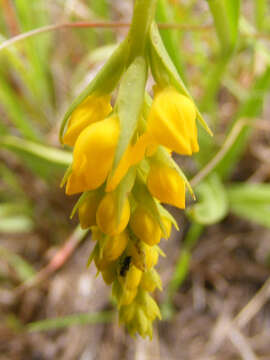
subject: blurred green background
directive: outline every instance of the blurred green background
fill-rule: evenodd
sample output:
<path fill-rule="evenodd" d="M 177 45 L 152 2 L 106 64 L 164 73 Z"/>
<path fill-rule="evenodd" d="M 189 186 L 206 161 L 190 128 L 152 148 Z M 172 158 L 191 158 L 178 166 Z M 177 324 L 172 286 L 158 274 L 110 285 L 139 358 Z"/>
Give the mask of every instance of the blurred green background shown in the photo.
<path fill-rule="evenodd" d="M 156 22 L 177 25 L 160 31 L 167 49 L 177 69 L 186 83 L 214 133 L 213 139 L 199 131 L 200 153 L 193 159 L 175 157 L 191 181 L 197 196 L 197 203 L 191 201 L 185 213 L 173 211 L 180 224 L 180 231 L 161 247 L 168 256 L 160 262 L 159 268 L 165 288 L 157 297 L 163 311 L 163 321 L 156 326 L 153 342 L 131 339 L 118 324 L 110 299 L 109 290 L 95 274 L 94 268 L 86 269 L 87 258 L 92 247 L 91 239 L 78 228 L 76 219 L 70 220 L 69 215 L 76 198 L 66 196 L 59 186 L 63 175 L 72 158 L 69 151 L 60 147 L 58 134 L 61 118 L 70 103 L 93 77 L 128 31 L 127 27 L 102 28 L 98 26 L 81 28 L 63 27 L 23 39 L 12 44 L 5 43 L 8 39 L 47 25 L 74 22 L 130 22 L 133 1 L 129 0 L 32 0 L 0 0 L 0 297 L 0 359 L 203 359 L 269 359 L 270 349 L 269 341 L 270 191 L 270 109 L 269 102 L 270 78 L 270 3 L 266 0 L 220 0 L 196 1 L 158 0 Z"/>

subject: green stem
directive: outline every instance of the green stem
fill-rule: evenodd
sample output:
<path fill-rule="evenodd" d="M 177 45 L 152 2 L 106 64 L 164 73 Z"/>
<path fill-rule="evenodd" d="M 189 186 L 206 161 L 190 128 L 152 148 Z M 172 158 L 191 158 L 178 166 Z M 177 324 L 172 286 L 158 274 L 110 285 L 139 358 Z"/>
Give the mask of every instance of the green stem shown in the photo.
<path fill-rule="evenodd" d="M 208 3 L 213 16 L 214 22 L 218 37 L 219 38 L 223 53 L 230 53 L 232 50 L 232 44 L 231 29 L 229 21 L 229 18 L 225 8 L 224 3 L 222 0 L 208 0 Z"/>
<path fill-rule="evenodd" d="M 144 54 L 146 43 L 147 37 L 151 24 L 154 19 L 157 1 L 158 0 L 136 0 L 134 8 L 132 21 L 129 34 L 130 42 L 130 61 L 132 61 L 136 56 Z"/>

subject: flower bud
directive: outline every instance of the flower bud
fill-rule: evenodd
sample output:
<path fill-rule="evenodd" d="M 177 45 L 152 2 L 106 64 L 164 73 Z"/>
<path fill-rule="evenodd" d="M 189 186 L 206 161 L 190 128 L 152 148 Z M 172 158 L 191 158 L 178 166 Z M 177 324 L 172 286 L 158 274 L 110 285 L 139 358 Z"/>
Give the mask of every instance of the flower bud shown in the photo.
<path fill-rule="evenodd" d="M 116 276 L 116 265 L 115 263 L 111 263 L 113 264 L 109 264 L 102 272 L 101 271 L 104 282 L 108 285 L 112 284 Z"/>
<path fill-rule="evenodd" d="M 131 265 L 127 271 L 126 274 L 122 275 L 120 271 L 119 278 L 119 280 L 125 288 L 129 289 L 133 289 L 138 287 L 142 277 L 142 271 L 137 268 L 136 266 L 132 265 Z"/>
<path fill-rule="evenodd" d="M 98 270 L 101 271 L 103 271 L 111 265 L 111 263 L 106 259 L 97 255 L 94 257 L 94 261 Z"/>
<path fill-rule="evenodd" d="M 79 105 L 75 109 L 72 113 L 70 117 L 67 130 L 63 138 L 63 143 L 73 147 L 80 133 L 89 125 L 98 121 L 102 120 L 111 112 L 112 108 L 110 102 L 110 95 L 90 95 Z"/>
<path fill-rule="evenodd" d="M 81 205 L 79 207 L 78 211 L 80 224 L 82 229 L 86 229 L 88 228 L 96 225 L 96 214 L 99 203 L 101 199 L 100 194 L 99 194 L 95 192 L 91 192 L 89 193 L 88 193 L 85 199 Z"/>
<path fill-rule="evenodd" d="M 101 231 L 102 231 L 106 234 L 111 236 L 119 234 L 125 229 L 128 223 L 130 215 L 130 208 L 129 204 L 128 199 L 125 199 L 120 218 L 118 222 L 117 215 L 117 206 L 115 197 L 113 193 L 107 193 L 101 201 L 98 207 L 96 218 L 97 224 Z"/>
<path fill-rule="evenodd" d="M 122 306 L 119 311 L 119 322 L 128 324 L 127 323 L 131 322 L 134 316 L 137 305 L 135 303 L 131 303 L 131 304 L 126 306 Z"/>
<path fill-rule="evenodd" d="M 187 97 L 181 94 L 175 89 L 171 87 L 167 87 L 157 92 L 155 96 L 150 110 L 148 119 L 147 130 L 157 144 L 160 144 L 182 155 L 190 155 L 194 152 L 198 152 L 199 148 L 197 141 L 196 114 L 196 108 L 192 101 Z"/>
<path fill-rule="evenodd" d="M 130 144 L 124 154 L 118 166 L 115 171 L 113 176 L 108 178 L 108 181 L 106 187 L 106 191 L 109 192 L 114 190 L 128 171 L 130 167 L 140 162 L 144 157 L 147 145 L 148 145 L 148 137 L 143 135 L 132 145 Z"/>
<path fill-rule="evenodd" d="M 132 261 L 135 266 L 142 271 L 148 270 L 149 269 L 156 265 L 157 261 L 158 261 L 159 253 L 156 246 L 150 246 L 143 242 L 139 240 L 137 242 L 133 242 L 129 245 L 128 252 L 132 257 Z"/>
<path fill-rule="evenodd" d="M 156 287 L 160 290 L 162 290 L 162 283 L 160 278 L 157 272 L 154 268 L 151 269 L 143 273 L 140 285 L 145 290 L 149 292 L 153 292 L 156 288 Z"/>
<path fill-rule="evenodd" d="M 116 260 L 122 254 L 126 247 L 129 239 L 127 234 L 125 231 L 121 233 L 113 236 L 108 239 L 107 240 L 103 250 L 103 256 L 106 260 L 111 261 Z"/>
<path fill-rule="evenodd" d="M 147 180 L 147 185 L 149 190 L 151 194 L 161 202 L 175 206 L 184 210 L 185 206 L 185 183 L 181 176 L 177 172 L 176 170 L 164 164 L 160 163 L 153 163 L 150 169 Z"/>
<path fill-rule="evenodd" d="M 104 120 L 94 123 L 86 127 L 80 134 L 75 144 L 73 155 L 72 171 L 67 181 L 66 189 L 66 193 L 70 195 L 89 190 L 93 190 L 99 187 L 105 180 L 112 166 L 115 151 L 119 134 L 119 121 L 117 116 L 112 116 Z"/>
<path fill-rule="evenodd" d="M 136 323 L 136 327 L 139 334 L 144 338 L 145 338 L 147 334 L 148 326 L 149 321 L 144 312 L 140 307 L 138 307 L 135 315 L 134 320 Z"/>
<path fill-rule="evenodd" d="M 128 288 L 124 288 L 123 287 L 121 296 L 120 298 L 119 305 L 122 306 L 131 304 L 135 297 L 136 297 L 137 293 L 137 288 L 131 288 L 133 289 Z"/>
<path fill-rule="evenodd" d="M 145 313 L 147 317 L 151 322 L 155 320 L 155 318 L 157 318 L 161 319 L 161 315 L 160 310 L 156 302 L 155 301 L 148 292 L 144 291 L 145 292 L 141 291 L 139 299 L 139 301 L 142 306 Z"/>
<path fill-rule="evenodd" d="M 144 207 L 139 205 L 135 210 L 130 219 L 130 225 L 132 230 L 137 237 L 142 241 L 151 246 L 155 245 L 160 241 L 161 235 L 161 230 L 158 223 L 152 216 Z"/>

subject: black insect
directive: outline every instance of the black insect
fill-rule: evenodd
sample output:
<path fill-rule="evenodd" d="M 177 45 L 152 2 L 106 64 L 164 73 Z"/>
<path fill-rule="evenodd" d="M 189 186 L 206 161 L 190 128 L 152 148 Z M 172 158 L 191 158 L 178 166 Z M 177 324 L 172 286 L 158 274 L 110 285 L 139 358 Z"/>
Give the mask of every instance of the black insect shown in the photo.
<path fill-rule="evenodd" d="M 129 269 L 132 257 L 130 256 L 126 256 L 124 259 L 122 264 L 121 265 L 120 272 L 120 276 L 124 277 Z"/>

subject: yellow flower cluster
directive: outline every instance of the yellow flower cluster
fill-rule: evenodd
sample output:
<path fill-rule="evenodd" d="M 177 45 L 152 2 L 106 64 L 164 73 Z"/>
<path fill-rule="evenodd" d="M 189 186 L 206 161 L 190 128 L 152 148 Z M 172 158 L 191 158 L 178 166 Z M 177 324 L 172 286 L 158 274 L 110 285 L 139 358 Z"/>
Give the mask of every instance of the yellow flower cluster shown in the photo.
<path fill-rule="evenodd" d="M 156 91 L 151 106 L 143 112 L 143 126 L 137 129 L 117 168 L 112 172 L 113 163 L 121 129 L 117 110 L 112 110 L 109 94 L 92 94 L 72 112 L 63 141 L 68 146 L 74 146 L 72 168 L 67 178 L 66 191 L 69 195 L 83 193 L 78 204 L 78 213 L 82 229 L 91 228 L 96 245 L 91 255 L 106 284 L 112 284 L 113 295 L 118 305 L 120 322 L 126 324 L 128 331 L 133 335 L 138 332 L 142 337 L 152 337 L 152 323 L 155 318 L 162 318 L 158 306 L 150 294 L 157 288 L 161 290 L 162 286 L 160 277 L 155 269 L 159 256 L 163 254 L 158 245 L 162 237 L 167 239 L 170 235 L 173 219 L 160 203 L 170 204 L 182 209 L 185 208 L 185 182 L 176 167 L 171 165 L 161 153 L 170 158 L 172 151 L 184 155 L 190 155 L 198 150 L 196 121 L 196 108 L 192 101 L 172 87 L 168 86 Z M 131 170 L 135 171 L 134 180 L 128 191 L 120 198 L 122 182 Z"/>

